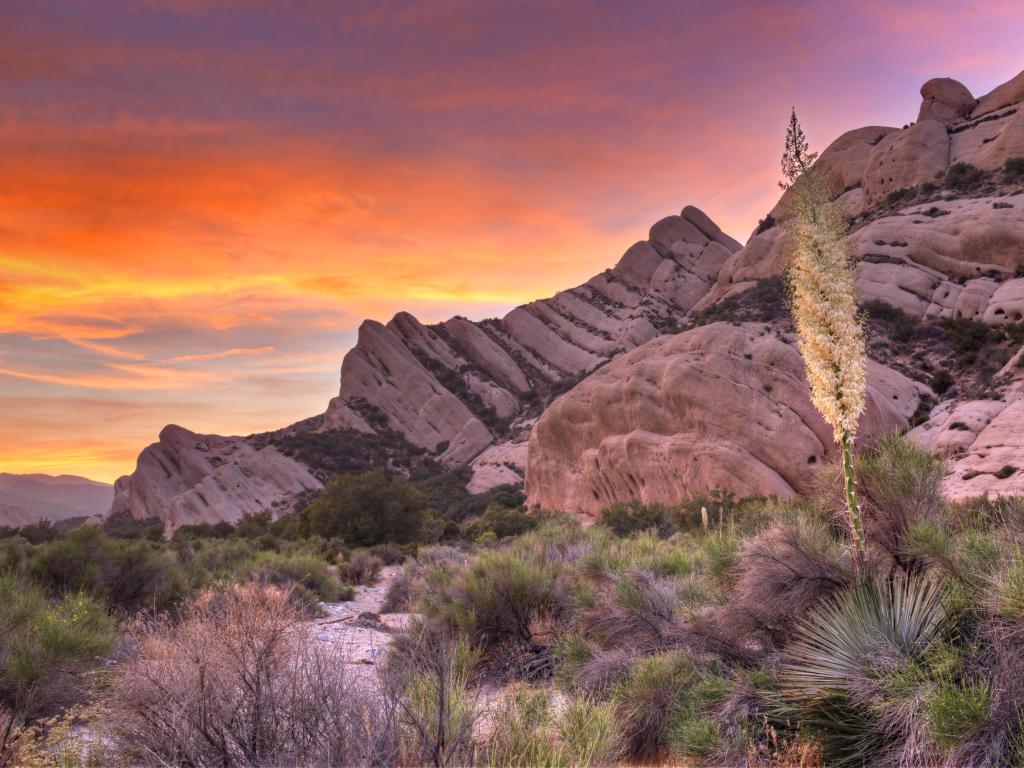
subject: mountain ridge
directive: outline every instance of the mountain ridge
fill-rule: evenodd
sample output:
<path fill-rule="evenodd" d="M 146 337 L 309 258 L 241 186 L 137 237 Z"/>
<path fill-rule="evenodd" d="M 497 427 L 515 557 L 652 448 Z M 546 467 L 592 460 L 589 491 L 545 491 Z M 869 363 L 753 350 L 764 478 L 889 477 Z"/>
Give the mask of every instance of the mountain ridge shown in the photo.
<path fill-rule="evenodd" d="M 785 263 L 785 194 L 742 247 L 693 205 L 652 225 L 648 239 L 629 247 L 615 265 L 575 288 L 517 307 L 501 318 L 474 322 L 459 316 L 428 326 L 401 311 L 385 324 L 369 319 L 360 326 L 357 343 L 343 358 L 339 390 L 322 415 L 302 428 L 398 441 L 447 468 L 471 466 L 470 491 L 525 481 L 531 507 L 553 508 L 568 491 L 572 498 L 667 500 L 668 495 L 735 484 L 735 462 L 704 461 L 685 487 L 666 483 L 657 494 L 635 482 L 609 480 L 632 462 L 634 478 L 655 471 L 651 462 L 668 461 L 665 445 L 686 443 L 685 432 L 672 432 L 665 420 L 652 431 L 628 420 L 615 424 L 599 412 L 581 421 L 579 404 L 620 368 L 623 383 L 611 407 L 641 413 L 666 393 L 629 369 L 632 352 L 666 335 L 709 334 L 700 318 L 782 274 Z M 1024 178 L 1010 179 L 1007 162 L 1024 155 L 1024 76 L 1024 72 L 978 99 L 953 79 L 937 77 L 922 86 L 918 121 L 902 128 L 870 126 L 845 132 L 823 150 L 816 164 L 836 179 L 840 202 L 848 212 L 862 300 L 885 303 L 926 325 L 949 319 L 999 328 L 1017 323 L 1024 309 L 1024 200 L 1013 200 L 1024 188 Z M 172 522 L 232 520 L 255 505 L 281 511 L 323 479 L 307 482 L 309 467 L 278 450 L 273 439 L 204 437 L 179 428 L 144 451 L 134 474 L 118 480 L 115 508 Z M 901 396 L 896 425 L 917 439 L 944 431 L 940 419 L 975 400 L 955 385 L 945 400 L 922 365 L 876 348 L 896 369 L 876 364 L 892 393 Z M 707 434 L 732 445 L 743 444 L 742 421 L 727 435 L 715 408 L 704 404 L 692 424 L 700 437 L 671 462 L 697 460 L 711 449 Z M 698 357 L 678 385 L 683 392 L 710 387 L 701 363 L 710 352 L 688 351 Z M 746 392 L 773 385 L 742 365 L 731 369 L 720 392 L 746 376 Z M 1017 401 L 1015 368 L 996 378 L 993 388 L 1008 404 Z M 1006 455 L 1024 455 L 1024 433 L 1002 434 Z M 1024 474 L 985 484 L 985 492 L 1012 492 Z M 774 318 L 766 334 L 790 348 L 784 319 Z M 966 457 L 950 453 L 951 478 L 982 470 L 959 470 Z M 810 471 L 806 455 L 789 483 L 793 489 Z M 955 496 L 981 486 L 957 479 L 949 488 Z M 827 439 L 808 452 L 818 460 L 828 458 Z M 643 459 L 629 451 L 645 442 L 656 449 Z M 753 420 L 784 404 L 770 397 Z M 980 442 L 971 461 L 987 466 Z M 722 411 L 750 405 L 725 399 Z M 550 471 L 547 460 L 576 471 Z M 713 331 L 725 340 L 728 326 Z"/>

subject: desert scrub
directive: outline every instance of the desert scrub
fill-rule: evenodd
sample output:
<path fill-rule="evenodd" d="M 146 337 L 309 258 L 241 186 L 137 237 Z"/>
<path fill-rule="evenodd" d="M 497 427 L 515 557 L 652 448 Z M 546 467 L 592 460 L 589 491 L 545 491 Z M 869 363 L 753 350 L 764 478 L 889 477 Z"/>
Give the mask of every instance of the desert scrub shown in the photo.
<path fill-rule="evenodd" d="M 493 716 L 495 724 L 488 746 L 488 765 L 530 768 L 541 765 L 549 768 L 603 766 L 615 765 L 621 752 L 615 721 L 614 707 L 607 703 L 599 703 L 583 696 L 575 696 L 564 702 L 557 713 L 552 711 L 549 690 L 515 685 L 505 690 Z"/>
<path fill-rule="evenodd" d="M 69 684 L 70 676 L 96 665 L 100 656 L 110 650 L 117 637 L 116 627 L 99 601 L 84 593 L 68 593 L 53 603 L 42 589 L 12 574 L 1 574 L 0 579 L 0 725 L 0 758 L 4 755 L 22 727 L 43 715 L 74 703 L 82 693 L 81 687 Z"/>
<path fill-rule="evenodd" d="M 371 585 L 376 582 L 383 567 L 383 561 L 377 556 L 366 550 L 355 550 L 338 559 L 337 573 L 340 580 L 347 584 L 354 585 Z"/>
<path fill-rule="evenodd" d="M 782 186 L 791 191 L 790 217 L 784 225 L 789 235 L 790 266 L 787 271 L 791 297 L 791 309 L 814 405 L 833 430 L 835 441 L 840 446 L 854 566 L 859 573 L 864 568 L 865 544 L 863 524 L 856 494 L 853 464 L 853 444 L 860 416 L 865 409 L 866 353 L 863 327 L 857 312 L 856 282 L 846 235 L 846 215 L 837 202 L 833 182 L 824 172 L 812 167 L 817 154 L 808 153 L 808 146 L 794 111 L 790 122 L 782 164 L 785 181 Z"/>
<path fill-rule="evenodd" d="M 287 589 L 293 603 L 308 612 L 316 613 L 320 601 L 350 600 L 354 596 L 351 587 L 344 585 L 331 573 L 325 560 L 312 555 L 289 555 L 273 552 L 259 552 L 239 568 L 235 578 L 242 583 L 249 582 Z"/>
<path fill-rule="evenodd" d="M 928 729 L 931 736 L 941 747 L 950 748 L 979 731 L 989 717 L 992 697 L 991 688 L 986 681 L 969 683 L 959 683 L 945 682 L 940 684 L 929 693 L 926 701 Z"/>
<path fill-rule="evenodd" d="M 469 639 L 474 647 L 491 650 L 495 665 L 513 678 L 532 679 L 549 674 L 554 664 L 548 651 L 555 629 L 568 614 L 570 606 L 566 575 L 562 567 L 539 557 L 516 551 L 488 550 L 464 567 L 444 572 L 439 570 L 429 573 L 427 587 L 421 591 L 420 609 L 428 625 L 436 632 L 454 631 Z"/>
<path fill-rule="evenodd" d="M 685 697 L 687 690 L 698 677 L 698 671 L 692 659 L 683 650 L 660 655 L 641 657 L 634 662 L 627 677 L 616 686 L 612 696 L 629 757 L 638 760 L 652 760 L 667 746 L 668 729 L 673 720 L 686 706 Z"/>
<path fill-rule="evenodd" d="M 860 582 L 823 609 L 808 616 L 793 642 L 786 649 L 786 660 L 780 670 L 780 689 L 784 699 L 792 704 L 803 723 L 819 737 L 828 765 L 861 765 L 877 761 L 894 749 L 915 747 L 915 720 L 901 703 L 907 696 L 892 696 L 898 676 L 925 664 L 928 654 L 938 643 L 945 616 L 941 604 L 941 588 L 933 579 L 915 576 Z M 921 755 L 911 752 L 911 761 L 920 761 Z"/>

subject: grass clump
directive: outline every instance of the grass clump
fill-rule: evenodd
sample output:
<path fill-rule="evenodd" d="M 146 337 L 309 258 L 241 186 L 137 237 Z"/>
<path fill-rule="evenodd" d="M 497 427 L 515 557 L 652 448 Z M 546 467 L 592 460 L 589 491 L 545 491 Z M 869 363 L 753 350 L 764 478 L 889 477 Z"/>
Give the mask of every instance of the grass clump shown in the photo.
<path fill-rule="evenodd" d="M 928 696 L 926 704 L 929 735 L 942 747 L 951 748 L 978 731 L 985 723 L 990 715 L 992 692 L 987 681 L 966 684 L 944 683 L 936 687 Z"/>

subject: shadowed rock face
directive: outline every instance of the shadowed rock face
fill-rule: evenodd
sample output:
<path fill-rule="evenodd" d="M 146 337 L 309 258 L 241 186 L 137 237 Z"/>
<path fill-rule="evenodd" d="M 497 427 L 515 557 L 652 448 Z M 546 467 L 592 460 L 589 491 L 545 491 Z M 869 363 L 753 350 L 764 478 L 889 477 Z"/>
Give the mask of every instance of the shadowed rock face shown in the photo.
<path fill-rule="evenodd" d="M 616 359 L 552 404 L 541 417 L 530 438 L 526 486 L 529 502 L 537 507 L 573 511 L 593 515 L 616 500 L 634 498 L 649 502 L 673 503 L 696 492 L 728 487 L 739 495 L 762 494 L 789 496 L 807 486 L 812 474 L 833 452 L 832 432 L 811 404 L 800 355 L 792 339 L 766 324 L 734 325 L 718 322 L 674 336 L 664 336 Z M 862 440 L 885 430 L 905 429 L 919 402 L 919 386 L 900 374 L 873 362 L 869 370 L 868 407 L 861 424 Z"/>
<path fill-rule="evenodd" d="M 471 465 L 473 492 L 526 477 L 531 505 L 592 513 L 612 501 L 631 498 L 669 501 L 718 484 L 739 493 L 793 493 L 826 456 L 832 441 L 807 397 L 799 355 L 782 327 L 711 325 L 670 337 L 696 318 L 786 269 L 786 234 L 769 222 L 741 247 L 695 207 L 653 225 L 647 239 L 631 246 L 614 267 L 571 289 L 515 309 L 501 319 L 474 321 L 459 317 L 429 327 L 403 312 L 386 324 L 367 320 L 342 364 L 340 389 L 317 428 L 356 430 L 368 435 L 397 435 L 449 467 Z M 942 77 L 924 84 L 917 123 L 902 129 L 874 125 L 846 132 L 822 152 L 817 164 L 835 178 L 840 202 L 851 217 L 851 241 L 863 300 L 882 300 L 916 317 L 971 318 L 993 325 L 1016 323 L 1024 315 L 1024 181 L 1002 177 L 1005 161 L 1024 156 L 1024 77 L 1023 73 L 978 99 L 957 81 Z M 160 516 L 172 526 L 188 522 L 238 519 L 245 511 L 289 508 L 296 495 L 319 484 L 304 465 L 251 438 L 219 438 L 172 428 L 141 455 L 136 473 L 120 480 L 114 507 L 139 517 Z M 1007 465 L 1024 466 L 1024 433 L 1015 427 L 1021 367 L 1007 367 L 996 381 L 1002 401 L 946 400 L 911 435 L 950 456 L 952 495 L 1020 490 L 1024 469 L 1001 478 Z M 865 436 L 883 427 L 905 427 L 927 386 L 873 363 L 870 412 L 865 418 Z M 944 178 L 955 162 L 980 168 L 981 181 L 960 187 Z M 774 223 L 786 219 L 788 198 L 784 194 L 770 214 Z"/>

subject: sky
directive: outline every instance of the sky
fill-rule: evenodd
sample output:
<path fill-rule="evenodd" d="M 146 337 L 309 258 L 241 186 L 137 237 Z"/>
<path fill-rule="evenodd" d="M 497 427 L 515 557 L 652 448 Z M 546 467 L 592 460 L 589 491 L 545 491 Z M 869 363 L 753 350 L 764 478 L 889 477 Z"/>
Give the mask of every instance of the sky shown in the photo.
<path fill-rule="evenodd" d="M 920 85 L 932 76 L 955 76 L 979 96 L 1024 68 L 1024 2 L 846 2 L 520 1 L 351 2 L 346 0 L 1 0 L 0 5 L 0 472 L 77 473 L 108 482 L 133 470 L 136 456 L 170 422 L 204 433 L 243 434 L 275 428 L 321 412 L 338 388 L 338 368 L 364 317 L 385 321 L 401 309 L 432 323 L 457 314 L 480 319 L 584 281 L 615 262 L 657 220 L 694 203 L 742 242 L 777 198 L 778 160 L 789 110 L 794 105 L 813 144 L 820 149 L 843 131 L 863 125 L 902 125 L 916 119 Z"/>

